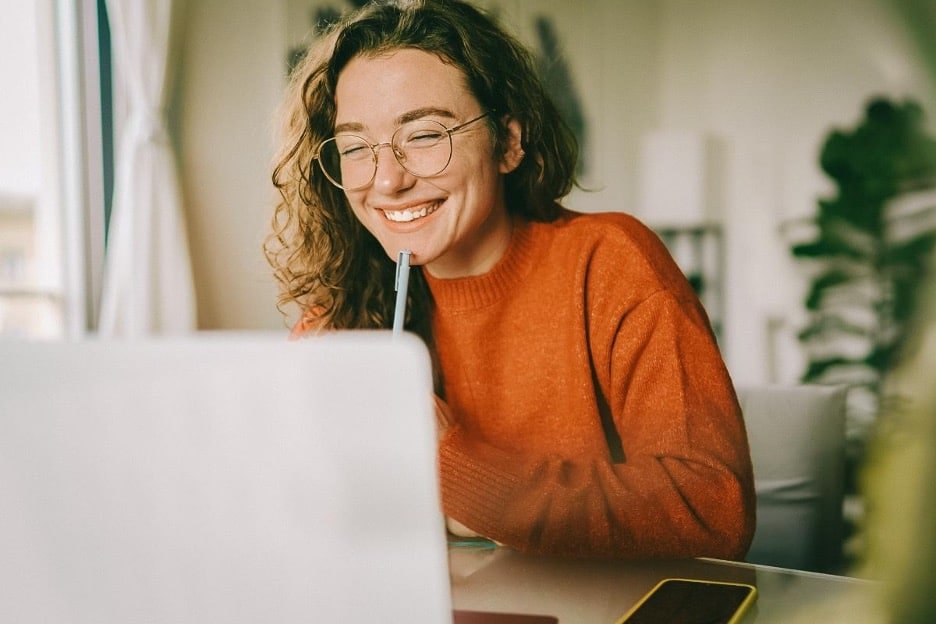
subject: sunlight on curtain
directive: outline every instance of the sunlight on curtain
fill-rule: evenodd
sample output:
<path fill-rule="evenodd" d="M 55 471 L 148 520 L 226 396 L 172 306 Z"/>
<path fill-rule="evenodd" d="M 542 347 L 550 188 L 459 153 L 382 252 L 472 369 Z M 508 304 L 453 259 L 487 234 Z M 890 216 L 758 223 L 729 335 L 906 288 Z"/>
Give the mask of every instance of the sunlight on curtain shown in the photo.
<path fill-rule="evenodd" d="M 185 332 L 196 328 L 194 287 L 176 162 L 167 128 L 165 105 L 169 100 L 170 40 L 173 7 L 180 9 L 180 0 L 107 0 L 115 62 L 118 67 L 116 89 L 121 89 L 126 99 L 127 119 L 120 137 L 117 153 L 114 196 L 103 286 L 99 332 L 102 337 L 126 337 Z"/>

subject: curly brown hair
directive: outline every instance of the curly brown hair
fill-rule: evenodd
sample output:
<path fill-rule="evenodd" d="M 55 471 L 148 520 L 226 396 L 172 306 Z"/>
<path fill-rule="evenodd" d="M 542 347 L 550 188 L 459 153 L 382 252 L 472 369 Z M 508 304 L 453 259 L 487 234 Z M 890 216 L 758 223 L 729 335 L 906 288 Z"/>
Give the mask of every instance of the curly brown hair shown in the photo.
<path fill-rule="evenodd" d="M 394 303 L 394 264 L 374 237 L 356 219 L 342 191 L 331 184 L 311 162 L 317 146 L 334 133 L 336 84 L 343 68 L 356 56 L 377 56 L 397 49 L 412 48 L 429 52 L 463 71 L 469 89 L 484 109 L 498 114 L 487 117 L 498 153 L 503 153 L 509 136 L 505 119 L 519 120 L 525 157 L 518 168 L 505 176 L 505 199 L 508 213 L 529 220 L 552 221 L 561 213 L 557 201 L 571 190 L 578 153 L 577 142 L 538 79 L 529 52 L 482 11 L 461 0 L 392 0 L 372 3 L 340 20 L 314 44 L 292 75 L 284 104 L 282 145 L 272 177 L 281 196 L 264 250 L 280 285 L 279 306 L 294 302 L 304 310 L 314 309 L 321 328 L 385 328 L 391 326 Z M 420 271 L 414 271 L 410 284 L 406 327 L 422 336 L 431 346 L 431 298 Z"/>

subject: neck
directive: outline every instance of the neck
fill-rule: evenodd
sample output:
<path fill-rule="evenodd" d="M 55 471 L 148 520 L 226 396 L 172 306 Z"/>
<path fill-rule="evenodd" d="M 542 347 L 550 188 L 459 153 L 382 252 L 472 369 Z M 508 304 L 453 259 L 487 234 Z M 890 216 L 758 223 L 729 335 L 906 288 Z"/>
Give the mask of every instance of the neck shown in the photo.
<path fill-rule="evenodd" d="M 452 249 L 442 257 L 426 265 L 426 269 L 434 278 L 449 279 L 482 275 L 490 271 L 504 255 L 510 244 L 512 229 L 512 221 L 505 208 L 493 211 L 473 236 L 473 244 L 463 246 L 463 250 Z"/>

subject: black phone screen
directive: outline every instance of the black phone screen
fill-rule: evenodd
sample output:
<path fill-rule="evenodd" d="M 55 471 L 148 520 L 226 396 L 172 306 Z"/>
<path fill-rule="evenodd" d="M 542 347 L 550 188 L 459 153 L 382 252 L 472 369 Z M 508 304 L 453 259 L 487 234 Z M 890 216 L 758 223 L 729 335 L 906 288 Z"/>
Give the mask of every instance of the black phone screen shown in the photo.
<path fill-rule="evenodd" d="M 659 584 L 645 600 L 627 617 L 622 620 L 622 624 L 731 624 L 738 610 L 755 591 L 751 586 L 736 584 L 676 579 L 668 579 Z"/>

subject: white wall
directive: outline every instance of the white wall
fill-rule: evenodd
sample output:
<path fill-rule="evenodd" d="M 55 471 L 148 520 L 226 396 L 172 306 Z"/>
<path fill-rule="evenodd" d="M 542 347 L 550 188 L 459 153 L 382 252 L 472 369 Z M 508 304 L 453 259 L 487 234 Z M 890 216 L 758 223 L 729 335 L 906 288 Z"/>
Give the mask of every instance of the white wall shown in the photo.
<path fill-rule="evenodd" d="M 274 113 L 285 84 L 286 29 L 282 3 L 247 0 L 200 0 L 187 3 L 179 96 L 178 100 L 182 175 L 197 291 L 200 329 L 244 329 L 283 328 L 283 320 L 275 308 L 276 290 L 270 269 L 262 255 L 261 246 L 268 229 L 275 194 L 270 179 L 273 139 Z"/>
<path fill-rule="evenodd" d="M 794 330 L 802 322 L 801 299 L 806 280 L 780 234 L 781 224 L 793 217 L 812 214 L 817 196 L 832 189 L 817 165 L 818 148 L 832 126 L 851 127 L 861 118 L 865 101 L 871 94 L 912 95 L 930 105 L 936 92 L 903 27 L 881 0 L 754 2 L 747 0 L 577 0 L 486 0 L 525 40 L 532 41 L 532 20 L 538 13 L 553 15 L 590 123 L 589 169 L 583 182 L 600 193 L 573 192 L 566 205 L 579 210 L 626 210 L 653 224 L 655 215 L 639 211 L 640 143 L 651 132 L 685 131 L 718 141 L 726 158 L 720 205 L 713 208 L 725 227 L 727 266 L 724 354 L 737 383 L 793 382 L 803 370 Z M 280 327 L 282 323 L 274 309 L 275 288 L 258 248 L 266 232 L 273 198 L 270 184 L 271 122 L 283 84 L 282 71 L 289 40 L 304 30 L 293 22 L 308 14 L 300 0 L 269 2 L 202 0 L 190 4 L 183 73 L 182 155 L 202 328 Z M 931 127 L 936 127 L 936 110 L 928 106 Z"/>

